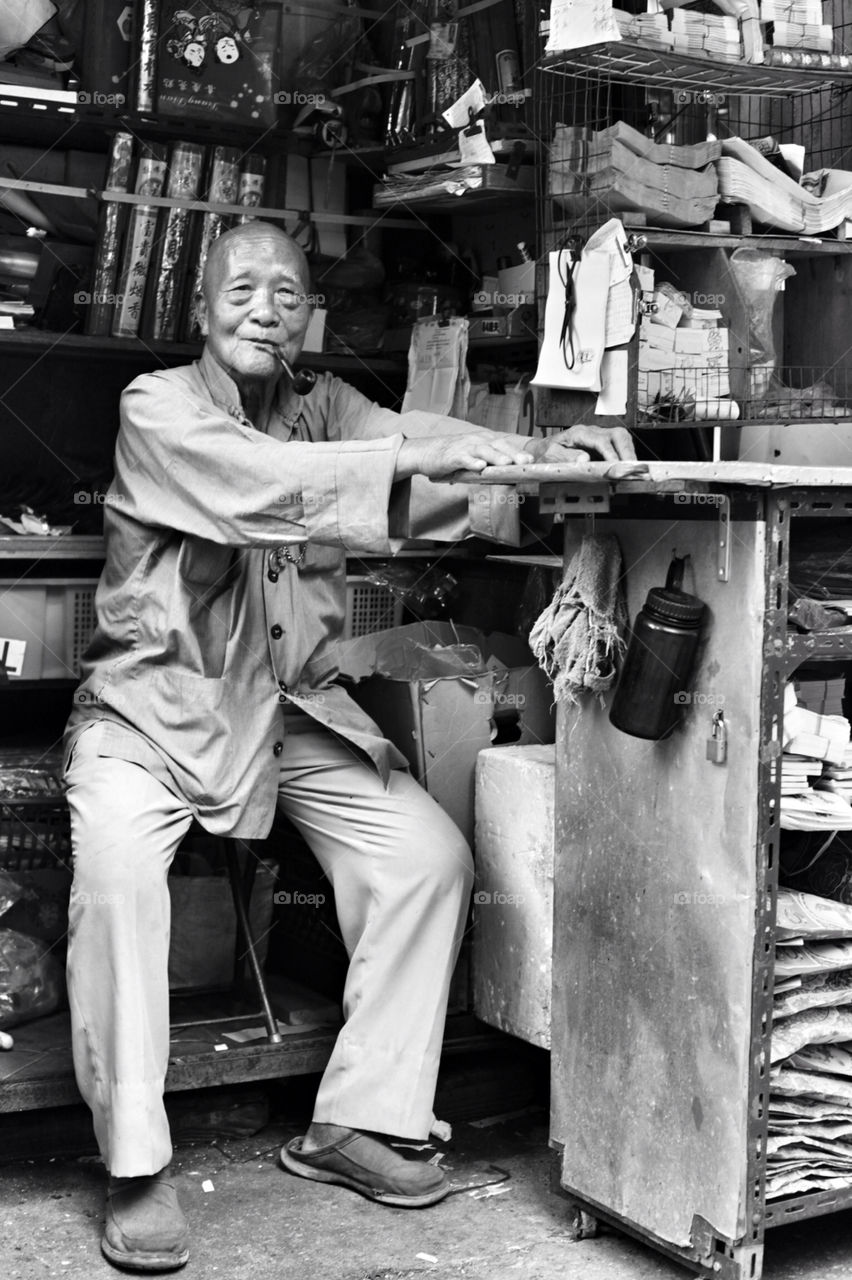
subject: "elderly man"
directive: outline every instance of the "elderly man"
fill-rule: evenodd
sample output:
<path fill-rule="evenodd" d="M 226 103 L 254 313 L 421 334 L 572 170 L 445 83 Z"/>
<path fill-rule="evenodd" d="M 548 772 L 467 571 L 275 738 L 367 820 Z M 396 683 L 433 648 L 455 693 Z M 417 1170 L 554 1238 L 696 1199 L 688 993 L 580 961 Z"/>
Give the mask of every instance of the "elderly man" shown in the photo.
<path fill-rule="evenodd" d="M 105 513 L 107 557 L 97 596 L 98 624 L 67 733 L 67 782 L 75 856 L 68 967 L 75 1068 L 110 1178 L 103 1252 L 116 1265 L 138 1270 L 176 1269 L 188 1258 L 188 1231 L 167 1171 L 172 1149 L 162 1097 L 168 1057 L 169 864 L 194 818 L 212 833 L 248 838 L 266 836 L 278 804 L 301 831 L 333 885 L 341 931 L 351 960 L 343 999 L 345 1022 L 320 1086 L 310 1130 L 281 1152 L 284 1166 L 301 1176 L 346 1185 L 383 1204 L 423 1207 L 447 1194 L 441 1170 L 401 1158 L 373 1133 L 424 1139 L 430 1127 L 449 981 L 461 937 L 471 882 L 470 852 L 454 824 L 404 770 L 404 759 L 335 682 L 334 642 L 344 621 L 346 553 L 390 552 L 399 536 L 457 537 L 464 534 L 464 491 L 428 484 L 455 472 L 540 457 L 578 457 L 569 446 L 595 447 L 606 457 L 632 457 L 628 433 L 574 427 L 552 444 L 493 433 L 427 414 L 398 414 L 380 408 L 334 377 L 323 375 L 309 396 L 298 396 L 279 359 L 298 357 L 309 320 L 309 275 L 302 251 L 281 230 L 254 221 L 224 234 L 210 250 L 199 304 L 206 344 L 200 360 L 190 366 L 139 377 L 123 394 L 114 479 Z"/>

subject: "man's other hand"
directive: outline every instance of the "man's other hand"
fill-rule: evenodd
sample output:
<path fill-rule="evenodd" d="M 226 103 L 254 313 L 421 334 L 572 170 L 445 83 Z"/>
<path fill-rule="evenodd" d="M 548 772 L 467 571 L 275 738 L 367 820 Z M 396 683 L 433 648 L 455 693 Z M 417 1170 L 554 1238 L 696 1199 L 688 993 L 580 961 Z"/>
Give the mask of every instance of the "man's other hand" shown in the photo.
<path fill-rule="evenodd" d="M 395 479 L 400 480 L 420 473 L 435 481 L 461 471 L 480 471 L 490 465 L 501 466 L 534 462 L 534 451 L 529 447 L 534 443 L 526 438 L 472 427 L 470 434 L 410 438 L 404 439 L 397 456 Z"/>
<path fill-rule="evenodd" d="M 636 456 L 631 435 L 626 428 L 577 424 L 561 432 L 528 441 L 537 462 L 568 463 L 588 460 L 595 455 L 606 461 L 635 460 Z"/>

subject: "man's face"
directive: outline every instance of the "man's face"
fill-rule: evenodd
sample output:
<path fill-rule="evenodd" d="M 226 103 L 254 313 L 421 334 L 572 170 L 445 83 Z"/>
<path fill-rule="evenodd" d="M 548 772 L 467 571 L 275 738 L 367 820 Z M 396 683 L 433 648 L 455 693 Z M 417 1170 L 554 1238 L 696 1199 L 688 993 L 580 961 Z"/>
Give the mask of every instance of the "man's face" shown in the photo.
<path fill-rule="evenodd" d="M 286 242 L 273 235 L 260 233 L 229 245 L 208 280 L 206 294 L 200 302 L 200 320 L 210 354 L 237 381 L 268 382 L 280 378 L 281 366 L 272 349 L 279 346 L 292 362 L 301 350 L 312 310 L 305 300 L 308 283 L 303 277 L 300 258 Z"/>

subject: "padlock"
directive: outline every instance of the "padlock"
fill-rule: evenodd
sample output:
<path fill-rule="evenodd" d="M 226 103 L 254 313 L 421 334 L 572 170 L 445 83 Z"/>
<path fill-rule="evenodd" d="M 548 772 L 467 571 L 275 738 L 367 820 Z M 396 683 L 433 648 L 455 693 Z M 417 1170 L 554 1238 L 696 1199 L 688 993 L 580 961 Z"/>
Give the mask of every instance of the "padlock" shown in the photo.
<path fill-rule="evenodd" d="M 725 764 L 727 757 L 727 728 L 722 711 L 717 711 L 713 717 L 711 738 L 706 742 L 706 758 L 714 764 Z"/>

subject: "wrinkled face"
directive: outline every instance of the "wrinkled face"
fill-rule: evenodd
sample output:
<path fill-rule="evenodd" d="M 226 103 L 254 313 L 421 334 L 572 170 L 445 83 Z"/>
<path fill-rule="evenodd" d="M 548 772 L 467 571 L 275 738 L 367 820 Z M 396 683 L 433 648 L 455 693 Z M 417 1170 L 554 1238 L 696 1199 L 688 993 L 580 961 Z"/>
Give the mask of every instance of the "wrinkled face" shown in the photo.
<path fill-rule="evenodd" d="M 218 255 L 211 254 L 199 314 L 209 353 L 238 383 L 274 381 L 282 375 L 281 367 L 272 347 L 280 347 L 291 362 L 300 353 L 312 309 L 305 299 L 308 287 L 298 250 L 274 234 L 259 231 L 227 245 Z"/>

